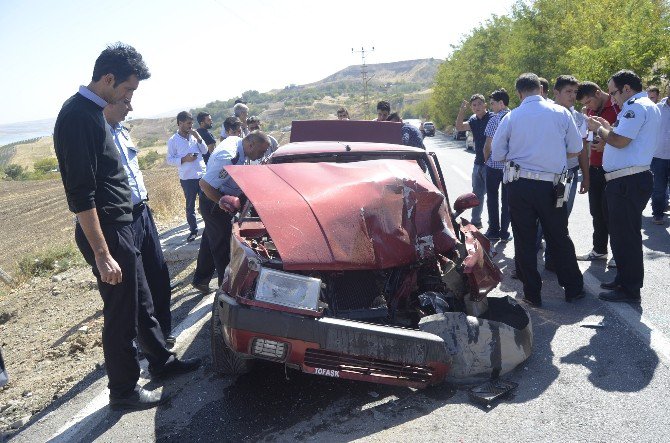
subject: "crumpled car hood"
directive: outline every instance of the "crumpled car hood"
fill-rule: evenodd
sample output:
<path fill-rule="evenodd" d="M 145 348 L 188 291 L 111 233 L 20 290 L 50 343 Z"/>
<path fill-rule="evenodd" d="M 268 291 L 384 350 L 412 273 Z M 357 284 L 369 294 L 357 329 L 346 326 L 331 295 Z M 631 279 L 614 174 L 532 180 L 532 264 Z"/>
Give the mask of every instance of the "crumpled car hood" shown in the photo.
<path fill-rule="evenodd" d="M 449 252 L 456 244 L 455 234 L 449 229 L 446 221 L 448 217 L 443 195 L 425 175 L 416 162 L 407 160 L 370 160 L 350 163 L 299 163 L 229 166 L 225 168 L 252 203 L 279 252 L 285 270 L 335 270 L 384 269 L 409 264 L 422 259 Z"/>

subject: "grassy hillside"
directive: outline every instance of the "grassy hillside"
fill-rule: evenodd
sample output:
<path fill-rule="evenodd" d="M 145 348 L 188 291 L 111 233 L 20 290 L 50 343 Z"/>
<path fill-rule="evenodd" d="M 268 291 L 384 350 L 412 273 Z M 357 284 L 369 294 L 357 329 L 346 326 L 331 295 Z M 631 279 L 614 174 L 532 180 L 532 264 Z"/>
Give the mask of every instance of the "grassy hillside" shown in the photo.
<path fill-rule="evenodd" d="M 348 109 L 352 119 L 367 119 L 376 115 L 375 106 L 380 99 L 390 101 L 393 110 L 406 117 L 419 117 L 415 106 L 429 97 L 432 91 L 433 79 L 442 60 L 425 59 L 367 65 L 368 75 L 371 79 L 368 84 L 368 105 L 364 105 L 360 65 L 350 66 L 319 81 L 304 85 L 289 85 L 283 88 L 263 93 L 248 90 L 241 95 L 250 108 L 250 115 L 258 115 L 263 122 L 265 130 L 270 131 L 282 144 L 288 142 L 288 137 L 280 131 L 294 120 L 315 119 L 334 119 L 337 109 L 342 106 Z M 132 138 L 141 150 L 141 157 L 152 151 L 165 156 L 167 139 L 176 131 L 176 117 L 167 118 L 131 120 L 125 123 L 130 129 Z M 53 138 L 49 136 L 0 147 L 0 168 L 14 162 L 31 171 L 35 161 L 54 156 Z M 223 120 L 230 115 L 235 98 L 208 103 L 205 107 L 191 110 L 194 116 L 201 110 L 206 110 L 212 115 L 215 126 L 212 132 L 218 137 Z M 164 163 L 159 161 L 156 165 Z"/>

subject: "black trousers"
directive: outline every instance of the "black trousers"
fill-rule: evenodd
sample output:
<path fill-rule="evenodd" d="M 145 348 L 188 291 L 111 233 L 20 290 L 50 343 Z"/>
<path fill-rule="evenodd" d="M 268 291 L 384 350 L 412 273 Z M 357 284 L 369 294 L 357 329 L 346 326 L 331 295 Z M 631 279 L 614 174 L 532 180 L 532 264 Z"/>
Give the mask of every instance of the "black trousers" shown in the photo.
<path fill-rule="evenodd" d="M 617 265 L 617 274 L 615 281 L 629 291 L 638 292 L 643 285 L 644 273 L 641 228 L 641 221 L 642 213 L 651 195 L 653 187 L 653 178 L 650 171 L 639 173 L 607 181 L 606 191 L 609 219 L 610 240 L 614 257 Z"/>
<path fill-rule="evenodd" d="M 133 230 L 131 224 L 103 225 L 101 228 L 111 254 L 120 266 L 122 273 L 122 282 L 114 285 L 102 282 L 95 261 L 94 254 L 79 224 L 75 228 L 75 239 L 79 249 L 98 280 L 98 286 L 103 302 L 104 323 L 102 341 L 106 368 L 109 381 L 110 397 L 124 397 L 132 393 L 139 378 L 140 370 L 137 351 L 134 340 L 137 339 L 151 365 L 161 366 L 173 355 L 165 347 L 164 337 L 155 318 L 151 295 L 145 276 L 141 256 L 134 244 Z"/>
<path fill-rule="evenodd" d="M 589 166 L 590 178 L 590 187 L 588 193 L 589 207 L 593 225 L 593 250 L 598 253 L 604 254 L 608 252 L 608 239 L 609 237 L 607 200 L 605 196 L 605 188 L 606 184 L 603 167 L 599 166 Z"/>
<path fill-rule="evenodd" d="M 171 297 L 171 288 L 169 270 L 163 254 L 157 229 L 150 210 L 146 204 L 135 205 L 133 212 L 133 227 L 135 247 L 140 251 L 146 279 L 150 290 L 154 307 L 154 314 L 159 324 L 164 337 L 170 336 L 172 319 L 170 307 Z"/>
<path fill-rule="evenodd" d="M 222 210 L 217 204 L 206 197 L 203 197 L 201 206 L 203 218 L 205 222 L 205 232 L 218 276 L 218 286 L 221 285 L 225 270 L 230 260 L 230 247 L 232 228 L 232 218 L 230 214 Z"/>
<path fill-rule="evenodd" d="M 583 290 L 583 277 L 577 264 L 574 246 L 568 234 L 568 221 L 566 207 L 556 208 L 554 203 L 553 190 L 553 183 L 526 179 L 520 179 L 507 185 L 510 213 L 514 235 L 515 257 L 516 269 L 524 288 L 524 297 L 535 302 L 541 301 L 541 293 L 542 281 L 537 268 L 537 256 L 535 246 L 537 234 L 538 219 L 542 225 L 546 241 L 551 248 L 559 283 L 565 290 L 565 297 L 572 297 Z"/>
<path fill-rule="evenodd" d="M 201 237 L 200 246 L 198 254 L 196 268 L 194 272 L 193 279 L 193 284 L 208 284 L 213 276 L 216 269 L 207 234 L 206 235 L 207 229 L 206 226 Z M 200 191 L 199 202 L 199 209 L 204 220 L 203 202 L 208 198 Z"/>

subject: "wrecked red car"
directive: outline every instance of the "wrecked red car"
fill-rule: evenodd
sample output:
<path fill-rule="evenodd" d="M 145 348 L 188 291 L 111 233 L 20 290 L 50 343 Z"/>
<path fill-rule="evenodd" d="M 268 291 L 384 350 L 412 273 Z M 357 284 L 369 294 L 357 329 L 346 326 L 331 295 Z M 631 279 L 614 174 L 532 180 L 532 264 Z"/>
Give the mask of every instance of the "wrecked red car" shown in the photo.
<path fill-rule="evenodd" d="M 234 223 L 231 244 L 231 258 L 222 286 L 216 293 L 211 321 L 213 363 L 218 372 L 233 374 L 249 371 L 255 359 L 274 361 L 303 372 L 332 377 L 415 387 L 423 387 L 447 381 L 478 381 L 507 373 L 530 355 L 532 346 L 532 327 L 527 312 L 511 298 L 487 296 L 500 281 L 501 273 L 489 256 L 490 242 L 472 225 L 457 215 L 479 203 L 473 193 L 460 196 L 452 209 L 436 154 L 394 143 L 400 139 L 400 124 L 356 121 L 294 122 L 290 143 L 278 149 L 265 165 L 229 166 L 225 168 L 242 190 L 244 203 Z"/>

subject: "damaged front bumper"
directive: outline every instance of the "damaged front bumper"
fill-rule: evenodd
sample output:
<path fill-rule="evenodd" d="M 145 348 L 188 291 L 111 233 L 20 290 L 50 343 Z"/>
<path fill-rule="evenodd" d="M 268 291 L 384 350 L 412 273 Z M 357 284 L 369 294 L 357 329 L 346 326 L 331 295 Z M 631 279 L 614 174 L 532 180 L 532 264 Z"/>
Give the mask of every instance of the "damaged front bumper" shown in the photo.
<path fill-rule="evenodd" d="M 418 330 L 326 317 L 317 318 L 239 303 L 226 293 L 218 290 L 216 315 L 220 317 L 225 343 L 241 357 L 273 360 L 307 373 L 347 379 L 420 388 L 441 383 L 447 380 L 454 382 L 463 381 L 469 382 L 501 375 L 512 369 L 529 356 L 532 346 L 532 328 L 526 311 L 509 298 L 502 298 L 511 308 L 506 310 L 506 317 L 483 319 L 452 312 L 425 317 Z"/>

